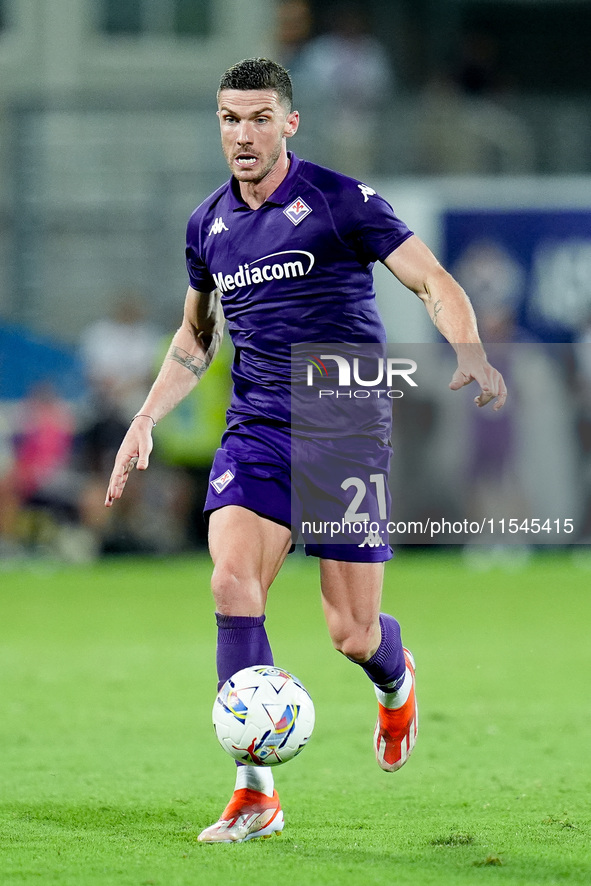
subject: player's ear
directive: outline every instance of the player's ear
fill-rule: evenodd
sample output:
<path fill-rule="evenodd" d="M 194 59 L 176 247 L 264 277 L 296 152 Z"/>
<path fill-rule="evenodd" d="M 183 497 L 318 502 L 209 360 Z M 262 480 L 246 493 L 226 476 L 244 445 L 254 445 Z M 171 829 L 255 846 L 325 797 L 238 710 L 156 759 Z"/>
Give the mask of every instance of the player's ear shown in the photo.
<path fill-rule="evenodd" d="M 286 137 L 290 137 L 296 134 L 299 124 L 299 112 L 294 110 L 289 113 L 286 118 L 285 122 L 283 135 Z"/>

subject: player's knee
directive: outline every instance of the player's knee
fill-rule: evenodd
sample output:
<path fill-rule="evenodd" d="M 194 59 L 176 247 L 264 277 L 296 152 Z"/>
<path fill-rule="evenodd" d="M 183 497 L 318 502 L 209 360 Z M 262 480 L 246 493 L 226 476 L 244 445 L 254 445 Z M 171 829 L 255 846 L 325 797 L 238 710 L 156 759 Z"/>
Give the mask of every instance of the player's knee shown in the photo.
<path fill-rule="evenodd" d="M 264 607 L 264 596 L 261 583 L 254 579 L 241 573 L 241 571 L 230 564 L 217 565 L 212 573 L 211 588 L 217 612 L 226 615 L 249 615 L 262 614 Z"/>

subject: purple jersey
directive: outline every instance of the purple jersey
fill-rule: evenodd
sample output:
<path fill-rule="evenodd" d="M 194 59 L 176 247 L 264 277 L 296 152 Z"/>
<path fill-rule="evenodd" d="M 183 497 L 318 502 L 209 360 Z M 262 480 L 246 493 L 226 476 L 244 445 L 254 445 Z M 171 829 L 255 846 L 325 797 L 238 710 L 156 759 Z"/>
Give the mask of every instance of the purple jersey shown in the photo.
<path fill-rule="evenodd" d="M 413 233 L 397 218 L 389 204 L 366 185 L 339 173 L 302 160 L 290 153 L 290 172 L 269 199 L 258 210 L 253 210 L 241 199 L 238 182 L 232 178 L 197 207 L 188 223 L 186 256 L 191 288 L 206 293 L 218 288 L 235 353 L 232 374 L 234 386 L 228 417 L 229 426 L 253 417 L 290 422 L 291 345 L 300 342 L 381 343 L 387 339 L 376 305 L 372 271 L 374 261 L 384 259 Z"/>

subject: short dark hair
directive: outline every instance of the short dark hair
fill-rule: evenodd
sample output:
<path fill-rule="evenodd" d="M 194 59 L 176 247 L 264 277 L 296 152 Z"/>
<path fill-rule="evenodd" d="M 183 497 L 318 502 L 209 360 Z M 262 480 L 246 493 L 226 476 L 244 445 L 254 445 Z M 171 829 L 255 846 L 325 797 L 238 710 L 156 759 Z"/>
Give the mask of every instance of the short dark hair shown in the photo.
<path fill-rule="evenodd" d="M 292 84 L 288 71 L 281 65 L 269 59 L 263 58 L 249 58 L 241 61 L 232 66 L 222 75 L 218 91 L 218 97 L 220 91 L 225 89 L 248 90 L 272 90 L 276 91 L 281 102 L 287 109 L 291 110 L 293 97 Z"/>

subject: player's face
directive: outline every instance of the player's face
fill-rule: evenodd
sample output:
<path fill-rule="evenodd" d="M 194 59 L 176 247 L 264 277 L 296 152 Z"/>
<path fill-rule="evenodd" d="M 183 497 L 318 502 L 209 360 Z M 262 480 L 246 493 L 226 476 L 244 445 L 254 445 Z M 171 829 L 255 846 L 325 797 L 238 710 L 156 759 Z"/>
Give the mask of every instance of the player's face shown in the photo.
<path fill-rule="evenodd" d="M 239 181 L 256 184 L 261 181 L 273 170 L 285 149 L 285 138 L 296 133 L 299 118 L 297 112 L 288 113 L 274 90 L 222 90 L 219 95 L 218 108 L 223 152 L 232 173 Z"/>

